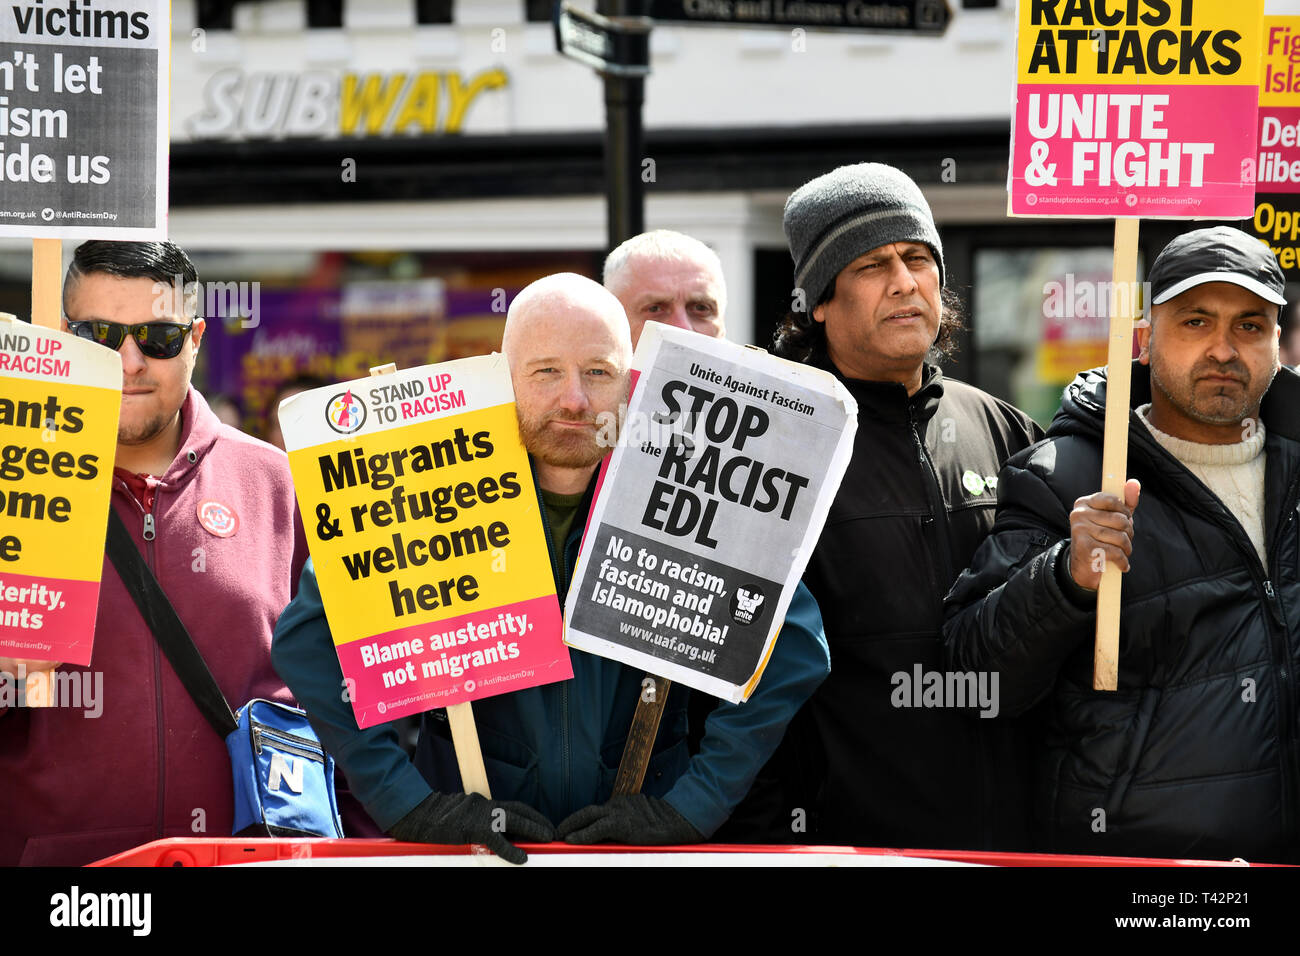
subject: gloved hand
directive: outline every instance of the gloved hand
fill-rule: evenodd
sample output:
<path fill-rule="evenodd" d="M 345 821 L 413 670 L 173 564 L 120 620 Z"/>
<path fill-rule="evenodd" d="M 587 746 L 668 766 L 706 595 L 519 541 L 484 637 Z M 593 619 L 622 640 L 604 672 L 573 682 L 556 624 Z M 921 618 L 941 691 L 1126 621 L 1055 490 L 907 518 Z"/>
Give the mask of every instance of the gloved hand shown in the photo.
<path fill-rule="evenodd" d="M 607 804 L 588 806 L 572 814 L 560 823 L 556 831 L 557 837 L 571 844 L 591 844 L 599 842 L 614 842 L 642 846 L 682 844 L 703 842 L 706 838 L 664 800 L 640 794 L 614 796 Z"/>
<path fill-rule="evenodd" d="M 507 832 L 516 838 L 538 842 L 550 842 L 555 839 L 554 825 L 537 811 L 523 803 L 514 801 L 505 802 L 489 800 L 477 794 L 451 794 L 435 792 L 389 829 L 389 835 L 401 841 L 460 845 L 470 843 L 482 844 L 509 863 L 522 864 L 527 860 L 527 854 L 506 839 Z"/>

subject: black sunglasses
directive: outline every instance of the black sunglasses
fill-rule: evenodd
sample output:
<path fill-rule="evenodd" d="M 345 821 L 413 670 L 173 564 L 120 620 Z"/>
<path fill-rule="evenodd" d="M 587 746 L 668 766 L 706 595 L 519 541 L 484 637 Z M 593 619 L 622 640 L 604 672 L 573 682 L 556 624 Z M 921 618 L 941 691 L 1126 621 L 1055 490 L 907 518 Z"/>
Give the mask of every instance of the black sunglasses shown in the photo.
<path fill-rule="evenodd" d="M 128 334 L 132 336 L 141 352 L 147 357 L 157 359 L 171 359 L 179 354 L 192 325 L 169 322 L 153 322 L 130 325 L 101 320 L 68 320 L 69 331 L 75 335 L 115 350 L 119 350 Z"/>

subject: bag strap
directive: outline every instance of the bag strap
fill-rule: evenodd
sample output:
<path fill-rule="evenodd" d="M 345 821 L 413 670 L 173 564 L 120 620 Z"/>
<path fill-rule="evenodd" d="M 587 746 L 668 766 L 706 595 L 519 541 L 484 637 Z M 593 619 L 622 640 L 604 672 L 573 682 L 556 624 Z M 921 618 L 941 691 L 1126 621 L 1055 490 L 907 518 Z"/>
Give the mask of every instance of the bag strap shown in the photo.
<path fill-rule="evenodd" d="M 164 654 L 200 711 L 212 727 L 223 739 L 238 728 L 238 723 L 220 689 L 188 632 L 156 578 L 145 562 L 120 516 L 110 505 L 107 551 L 123 583 Z"/>

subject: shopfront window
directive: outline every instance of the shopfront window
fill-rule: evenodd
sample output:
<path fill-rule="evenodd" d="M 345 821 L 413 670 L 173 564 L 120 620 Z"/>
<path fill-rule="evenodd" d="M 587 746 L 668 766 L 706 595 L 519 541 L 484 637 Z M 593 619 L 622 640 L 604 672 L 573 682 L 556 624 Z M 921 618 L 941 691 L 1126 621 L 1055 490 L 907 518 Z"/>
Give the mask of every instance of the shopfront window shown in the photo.
<path fill-rule="evenodd" d="M 1106 364 L 1113 254 L 1110 247 L 979 248 L 974 255 L 973 335 L 981 388 L 1010 401 L 1046 427 L 1059 406 L 1062 390 L 1080 371 Z M 1142 307 L 1139 286 L 1136 308 Z"/>
<path fill-rule="evenodd" d="M 560 271 L 599 276 L 600 253 L 584 250 L 548 252 L 286 251 L 190 250 L 199 274 L 207 325 L 194 382 L 210 400 L 223 395 L 238 408 L 241 427 L 259 437 L 270 437 L 276 403 L 286 385 L 324 384 L 365 377 L 371 367 L 392 362 L 403 368 L 499 351 L 507 306 L 520 289 L 539 277 Z"/>

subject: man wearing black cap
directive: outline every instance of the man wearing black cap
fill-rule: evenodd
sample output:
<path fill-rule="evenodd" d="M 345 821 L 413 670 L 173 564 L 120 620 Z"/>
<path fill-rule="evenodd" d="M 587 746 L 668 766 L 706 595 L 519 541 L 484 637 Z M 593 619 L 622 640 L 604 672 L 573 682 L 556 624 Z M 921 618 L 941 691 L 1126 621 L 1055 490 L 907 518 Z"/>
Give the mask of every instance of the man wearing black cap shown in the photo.
<path fill-rule="evenodd" d="M 1001 673 L 1002 709 L 1015 714 L 1039 703 L 1046 731 L 1038 768 L 1038 837 L 1044 849 L 1097 854 L 1280 861 L 1296 859 L 1297 707 L 1300 619 L 1300 377 L 1278 365 L 1278 335 L 1285 280 L 1269 248 L 1234 228 L 1194 230 L 1170 242 L 1151 267 L 1151 323 L 1138 331 L 1142 352 L 1133 365 L 1126 500 L 1096 492 L 1101 473 L 1106 368 L 1084 372 L 1068 387 L 1046 441 L 1009 461 L 1001 473 L 995 530 L 950 594 L 945 634 L 952 667 L 995 668 Z M 1118 692 L 1091 690 L 1096 591 L 1105 560 L 1126 572 L 1123 580 Z"/>
<path fill-rule="evenodd" d="M 832 673 L 805 706 L 736 822 L 764 813 L 799 842 L 940 848 L 1021 849 L 1027 839 L 1028 753 L 998 712 L 995 675 L 945 675 L 941 636 L 943 596 L 993 525 L 998 468 L 1042 434 L 1031 420 L 1008 404 L 945 376 L 926 357 L 940 354 L 957 324 L 945 300 L 943 250 L 929 207 L 915 182 L 893 167 L 873 163 L 844 167 L 808 182 L 790 196 L 783 221 L 795 265 L 794 312 L 777 335 L 776 354 L 820 366 L 841 378 L 858 403 L 859 423 L 852 459 L 803 579 L 821 606 L 831 652 Z"/>

